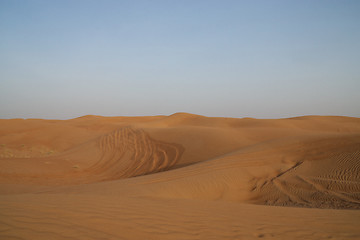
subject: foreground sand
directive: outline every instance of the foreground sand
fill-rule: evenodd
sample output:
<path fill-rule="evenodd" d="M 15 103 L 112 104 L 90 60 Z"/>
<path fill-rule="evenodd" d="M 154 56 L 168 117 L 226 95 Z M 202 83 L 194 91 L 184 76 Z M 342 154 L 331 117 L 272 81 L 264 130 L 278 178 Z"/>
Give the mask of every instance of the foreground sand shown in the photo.
<path fill-rule="evenodd" d="M 360 119 L 345 117 L 326 117 L 312 116 L 274 120 L 211 118 L 183 113 L 168 116 L 142 117 L 111 117 L 89 116 L 63 121 L 58 120 L 24 119 L 0 120 L 0 239 L 259 239 L 360 239 Z"/>

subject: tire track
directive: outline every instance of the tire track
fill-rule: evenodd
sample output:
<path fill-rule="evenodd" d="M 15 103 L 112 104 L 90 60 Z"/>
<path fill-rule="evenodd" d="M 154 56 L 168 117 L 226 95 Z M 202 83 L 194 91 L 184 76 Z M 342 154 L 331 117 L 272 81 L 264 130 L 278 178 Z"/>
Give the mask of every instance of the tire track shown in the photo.
<path fill-rule="evenodd" d="M 102 153 L 100 159 L 92 166 L 86 170 L 90 174 L 101 175 L 104 179 L 116 179 L 132 177 L 153 173 L 170 169 L 179 161 L 184 150 L 183 147 L 177 144 L 158 141 L 153 139 L 141 129 L 135 129 L 131 127 L 124 127 L 100 138 L 97 145 Z"/>

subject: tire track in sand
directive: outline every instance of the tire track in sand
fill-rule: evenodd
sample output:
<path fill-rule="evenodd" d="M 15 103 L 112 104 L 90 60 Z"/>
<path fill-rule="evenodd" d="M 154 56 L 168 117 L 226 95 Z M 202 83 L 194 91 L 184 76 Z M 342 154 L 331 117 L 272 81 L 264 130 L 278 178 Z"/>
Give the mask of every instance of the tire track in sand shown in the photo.
<path fill-rule="evenodd" d="M 144 130 L 130 127 L 125 127 L 99 138 L 97 144 L 102 153 L 101 158 L 91 167 L 87 170 L 90 174 L 94 174 L 108 180 L 132 177 L 159 172 L 171 169 L 179 160 L 184 150 L 182 146 L 178 144 L 162 142 L 151 138 Z"/>

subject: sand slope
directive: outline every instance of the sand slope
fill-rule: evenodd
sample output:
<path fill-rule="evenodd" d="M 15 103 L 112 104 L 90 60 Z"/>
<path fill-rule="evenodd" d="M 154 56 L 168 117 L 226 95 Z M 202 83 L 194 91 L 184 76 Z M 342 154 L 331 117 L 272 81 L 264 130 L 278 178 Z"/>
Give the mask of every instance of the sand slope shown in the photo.
<path fill-rule="evenodd" d="M 287 119 L 256 119 L 212 118 L 184 113 L 179 113 L 169 116 L 141 117 L 114 117 L 86 116 L 66 121 L 33 119 L 0 120 L 0 239 L 258 239 L 360 239 L 360 234 L 360 168 L 360 119 L 345 117 L 331 117 L 309 116 Z"/>

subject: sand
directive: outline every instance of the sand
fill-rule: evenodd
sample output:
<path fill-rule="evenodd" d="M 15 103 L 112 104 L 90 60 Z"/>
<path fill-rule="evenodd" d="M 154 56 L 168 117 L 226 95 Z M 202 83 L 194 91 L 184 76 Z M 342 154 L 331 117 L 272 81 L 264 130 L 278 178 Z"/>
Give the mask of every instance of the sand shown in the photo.
<path fill-rule="evenodd" d="M 135 117 L 104 117 L 91 115 L 69 120 L 18 119 L 0 120 L 0 239 L 238 239 L 360 239 L 360 118 L 330 116 L 308 116 L 284 119 L 214 118 L 184 113 L 177 113 L 169 116 Z"/>

